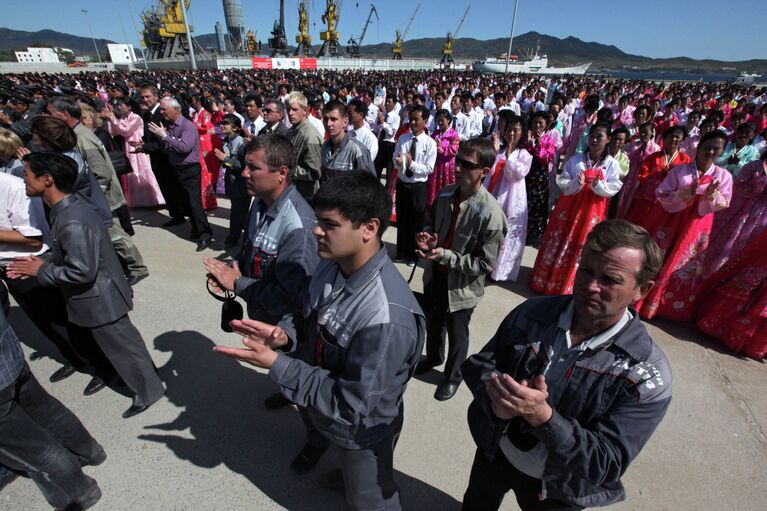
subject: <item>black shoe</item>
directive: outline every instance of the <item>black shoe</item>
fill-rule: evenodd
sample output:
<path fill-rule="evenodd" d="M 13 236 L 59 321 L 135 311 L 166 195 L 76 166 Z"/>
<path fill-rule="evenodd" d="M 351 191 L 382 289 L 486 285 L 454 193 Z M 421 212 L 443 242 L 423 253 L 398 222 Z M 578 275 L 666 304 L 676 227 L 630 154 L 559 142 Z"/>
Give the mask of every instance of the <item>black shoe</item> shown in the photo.
<path fill-rule="evenodd" d="M 267 409 L 276 410 L 292 404 L 291 401 L 286 398 L 279 393 L 276 393 L 265 399 L 264 404 Z"/>
<path fill-rule="evenodd" d="M 200 252 L 210 247 L 213 243 L 213 239 L 212 238 L 208 238 L 206 239 L 201 239 L 201 240 L 197 242 L 197 247 L 195 251 Z"/>
<path fill-rule="evenodd" d="M 313 469 L 317 464 L 324 453 L 327 449 L 327 447 L 317 447 L 306 444 L 302 449 L 295 459 L 291 462 L 290 466 L 293 471 L 299 474 L 305 473 Z"/>
<path fill-rule="evenodd" d="M 327 490 L 342 491 L 345 489 L 345 483 L 341 469 L 334 469 L 320 475 L 317 479 L 319 486 Z"/>
<path fill-rule="evenodd" d="M 107 454 L 101 446 L 98 446 L 98 450 L 95 455 L 88 459 L 80 457 L 81 466 L 98 466 L 104 463 L 107 458 Z"/>
<path fill-rule="evenodd" d="M 460 383 L 450 382 L 444 382 L 435 390 L 434 398 L 439 401 L 445 401 L 453 397 L 456 393 Z"/>
<path fill-rule="evenodd" d="M 143 274 L 135 275 L 130 275 L 126 277 L 128 284 L 132 287 L 139 283 L 142 280 L 148 277 L 149 276 L 148 272 Z"/>
<path fill-rule="evenodd" d="M 67 378 L 76 372 L 76 369 L 72 366 L 67 364 L 63 366 L 57 370 L 50 376 L 49 380 L 52 384 L 63 380 Z"/>
<path fill-rule="evenodd" d="M 86 396 L 90 396 L 102 390 L 105 386 L 105 382 L 101 378 L 94 376 L 84 389 L 83 394 Z"/>
<path fill-rule="evenodd" d="M 162 224 L 162 227 L 166 228 L 186 223 L 186 220 L 183 218 L 171 218 L 170 220 Z"/>
<path fill-rule="evenodd" d="M 123 419 L 128 419 L 141 413 L 148 409 L 150 405 L 131 405 L 122 415 Z"/>
<path fill-rule="evenodd" d="M 414 374 L 419 375 L 423 374 L 427 372 L 441 363 L 434 361 L 430 360 L 427 356 L 421 356 L 417 364 L 415 369 Z"/>

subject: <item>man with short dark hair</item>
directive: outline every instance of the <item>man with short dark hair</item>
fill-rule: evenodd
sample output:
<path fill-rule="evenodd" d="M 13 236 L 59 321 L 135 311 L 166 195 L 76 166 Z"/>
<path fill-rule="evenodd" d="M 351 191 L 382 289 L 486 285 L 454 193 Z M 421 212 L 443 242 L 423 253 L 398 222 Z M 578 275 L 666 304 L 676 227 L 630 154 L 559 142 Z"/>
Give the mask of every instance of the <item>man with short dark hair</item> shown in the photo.
<path fill-rule="evenodd" d="M 288 318 L 278 326 L 248 320 L 232 322 L 236 330 L 244 335 L 245 350 L 218 346 L 214 350 L 268 370 L 270 378 L 279 385 L 283 394 L 301 408 L 307 426 L 338 449 L 347 501 L 351 509 L 401 509 L 399 494 L 393 475 L 393 453 L 403 421 L 403 394 L 423 343 L 425 324 L 423 314 L 403 278 L 388 258 L 381 237 L 387 226 L 392 203 L 376 177 L 363 170 L 340 173 L 321 187 L 314 200 L 318 223 L 315 229 L 321 261 L 312 279 L 302 315 Z M 301 353 L 301 359 L 291 358 L 277 350 L 297 350 Z M 315 453 L 311 464 L 307 463 L 304 469 L 311 469 L 320 457 Z M 317 446 L 320 455 L 325 446 Z"/>
<path fill-rule="evenodd" d="M 437 197 L 423 231 L 416 236 L 419 256 L 429 261 L 424 272 L 424 289 L 433 304 L 429 315 L 426 354 L 419 363 L 416 373 L 423 373 L 445 361 L 444 380 L 437 388 L 434 395 L 435 399 L 442 401 L 453 398 L 462 379 L 460 367 L 466 358 L 469 344 L 469 323 L 474 309 L 484 294 L 485 276 L 491 272 L 507 230 L 506 218 L 497 201 L 481 184 L 495 161 L 496 153 L 492 142 L 486 139 L 472 139 L 463 144 L 456 157 L 456 183 L 444 187 Z M 446 333 L 449 345 L 446 360 L 444 352 Z"/>
<path fill-rule="evenodd" d="M 262 104 L 261 98 L 257 95 L 253 94 L 249 94 L 244 98 L 245 108 L 247 117 L 243 122 L 241 116 L 237 116 L 241 121 L 243 128 L 243 137 L 248 140 L 257 135 L 265 126 L 265 120 L 263 119 L 261 110 Z M 231 112 L 226 115 L 233 115 Z"/>
<path fill-rule="evenodd" d="M 369 150 L 358 140 L 347 135 L 348 117 L 346 107 L 339 101 L 335 100 L 328 103 L 323 110 L 323 121 L 329 138 L 321 146 L 321 184 L 340 173 L 356 169 L 368 171 L 375 175 L 375 172 Z"/>
<path fill-rule="evenodd" d="M 375 161 L 378 153 L 378 140 L 370 127 L 365 124 L 365 118 L 367 114 L 367 105 L 359 99 L 353 99 L 346 108 L 348 116 L 349 122 L 348 130 L 349 136 L 357 140 L 368 149 L 371 161 Z"/>
<path fill-rule="evenodd" d="M 122 414 L 125 419 L 141 413 L 163 396 L 165 391 L 141 335 L 127 316 L 133 305 L 131 290 L 123 275 L 117 258 L 102 223 L 89 206 L 79 200 L 72 193 L 78 175 L 76 162 L 67 156 L 45 152 L 25 156 L 25 181 L 27 196 L 41 198 L 50 209 L 51 232 L 53 239 L 51 257 L 47 260 L 34 256 L 16 260 L 7 266 L 8 278 L 22 278 L 35 277 L 41 285 L 60 289 L 66 303 L 68 319 L 71 323 L 90 330 L 93 337 L 126 385 L 133 393 L 133 404 Z"/>
<path fill-rule="evenodd" d="M 631 305 L 647 295 L 662 264 L 662 252 L 645 230 L 623 220 L 607 220 L 597 225 L 588 236 L 576 277 L 572 296 L 530 298 L 507 316 L 490 342 L 462 366 L 464 378 L 475 398 L 469 408 L 469 425 L 478 447 L 463 505 L 464 511 L 498 509 L 505 494 L 512 489 L 522 511 L 544 509 L 571 510 L 610 505 L 626 498 L 620 479 L 662 420 L 671 401 L 671 372 L 668 360 L 648 334 Z"/>
<path fill-rule="evenodd" d="M 288 130 L 283 121 L 285 114 L 285 105 L 280 101 L 275 99 L 271 99 L 266 101 L 261 111 L 265 124 L 258 134 L 259 135 L 275 133 L 287 136 Z"/>

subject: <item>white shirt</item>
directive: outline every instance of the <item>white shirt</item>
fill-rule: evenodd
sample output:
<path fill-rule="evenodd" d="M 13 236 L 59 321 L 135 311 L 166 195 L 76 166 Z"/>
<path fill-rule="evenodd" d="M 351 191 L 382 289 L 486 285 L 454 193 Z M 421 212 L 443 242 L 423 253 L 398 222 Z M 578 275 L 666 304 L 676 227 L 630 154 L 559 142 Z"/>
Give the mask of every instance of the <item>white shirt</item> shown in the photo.
<path fill-rule="evenodd" d="M 254 136 L 258 135 L 259 131 L 267 125 L 261 115 L 254 120 L 247 119 L 243 122 L 243 126 L 248 129 L 249 133 Z"/>
<path fill-rule="evenodd" d="M 312 115 L 308 115 L 308 120 L 312 126 L 316 128 L 319 133 L 321 138 L 324 140 L 325 134 L 325 128 L 323 122 Z"/>
<path fill-rule="evenodd" d="M 458 133 L 461 142 L 468 140 L 470 137 L 470 126 L 471 122 L 468 116 L 460 111 L 457 113 L 451 113 L 452 119 L 450 124 L 453 129 Z"/>
<path fill-rule="evenodd" d="M 385 114 L 384 123 L 380 126 L 380 130 L 384 132 L 384 136 L 380 140 L 393 143 L 395 142 L 394 137 L 400 126 L 401 119 L 399 115 L 394 110 Z M 380 131 L 379 134 L 380 137 Z"/>
<path fill-rule="evenodd" d="M 399 139 L 396 145 L 392 160 L 394 164 L 399 170 L 398 179 L 406 183 L 415 183 L 426 182 L 429 176 L 433 171 L 436 160 L 437 153 L 436 142 L 426 132 L 422 132 L 417 138 L 415 158 L 408 167 L 405 163 L 407 159 L 404 155 L 409 153 L 413 138 L 414 138 L 412 133 L 403 134 Z M 403 166 L 396 166 L 396 158 L 403 154 Z M 412 171 L 412 176 L 407 175 L 406 170 Z"/>
<path fill-rule="evenodd" d="M 0 259 L 12 259 L 18 256 L 33 255 L 38 255 L 49 250 L 50 240 L 50 232 L 45 217 L 41 198 L 31 198 L 26 195 L 24 180 L 10 174 L 0 173 L 0 231 L 16 231 L 27 237 L 42 237 L 43 245 L 39 251 L 33 251 L 28 248 L 8 243 L 0 243 Z"/>
<path fill-rule="evenodd" d="M 349 134 L 360 142 L 369 150 L 371 161 L 374 161 L 378 152 L 378 139 L 369 128 L 363 125 L 363 126 L 357 129 L 353 129 L 349 131 Z"/>

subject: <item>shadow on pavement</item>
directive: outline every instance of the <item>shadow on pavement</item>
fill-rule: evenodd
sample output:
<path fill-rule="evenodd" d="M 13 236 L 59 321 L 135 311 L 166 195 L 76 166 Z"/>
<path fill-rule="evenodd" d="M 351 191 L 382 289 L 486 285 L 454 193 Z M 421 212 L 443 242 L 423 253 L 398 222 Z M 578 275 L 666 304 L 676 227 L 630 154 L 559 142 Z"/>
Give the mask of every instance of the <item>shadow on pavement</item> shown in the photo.
<path fill-rule="evenodd" d="M 542 296 L 529 288 L 533 270 L 531 267 L 521 266 L 516 281 L 492 281 L 486 276 L 486 285 L 494 285 L 502 288 L 526 299 L 537 296 Z"/>
<path fill-rule="evenodd" d="M 245 477 L 277 504 L 291 510 L 344 509 L 345 503 L 343 492 L 333 492 L 320 488 L 316 481 L 318 475 L 335 467 L 334 454 L 329 450 L 316 469 L 309 474 L 297 476 L 289 469 L 289 463 L 305 443 L 305 433 L 299 416 L 293 406 L 274 411 L 266 409 L 263 400 L 275 392 L 277 388 L 265 374 L 249 369 L 211 349 L 216 345 L 211 339 L 192 331 L 163 333 L 154 340 L 156 350 L 171 353 L 171 358 L 159 371 L 167 387 L 166 399 L 183 411 L 173 422 L 162 424 L 148 425 L 142 439 L 165 444 L 178 458 L 189 461 L 200 467 L 213 468 L 223 464 L 230 470 Z M 412 509 L 457 509 L 461 506 L 449 495 L 399 471 L 396 476 L 406 507 Z"/>
<path fill-rule="evenodd" d="M 163 229 L 183 240 L 195 243 L 190 237 L 192 227 L 188 220 L 183 224 L 165 228 L 161 225 L 171 219 L 166 214 L 156 210 L 147 208 L 141 208 L 139 209 L 131 209 L 131 217 L 133 225 L 138 225 L 155 228 Z M 228 226 L 220 226 L 214 223 L 209 223 L 213 232 L 213 238 L 217 240 L 221 240 L 225 239 L 228 233 Z M 224 217 L 222 208 L 217 208 L 216 210 L 208 211 L 207 213 L 209 217 L 228 218 L 228 212 Z M 211 213 L 217 210 L 222 210 L 222 212 L 215 214 Z"/>

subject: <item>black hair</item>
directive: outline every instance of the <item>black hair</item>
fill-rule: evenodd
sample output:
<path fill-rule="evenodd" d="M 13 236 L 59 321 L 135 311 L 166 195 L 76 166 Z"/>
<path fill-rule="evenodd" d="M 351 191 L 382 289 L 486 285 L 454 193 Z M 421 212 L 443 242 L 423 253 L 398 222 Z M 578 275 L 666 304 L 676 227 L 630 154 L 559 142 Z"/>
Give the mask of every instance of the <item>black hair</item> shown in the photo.
<path fill-rule="evenodd" d="M 630 137 L 630 133 L 629 131 L 626 127 L 622 126 L 621 126 L 611 131 L 610 136 L 612 138 L 616 135 L 624 134 L 627 142 Z"/>
<path fill-rule="evenodd" d="M 78 174 L 78 165 L 72 158 L 55 152 L 34 152 L 24 156 L 24 161 L 28 163 L 30 171 L 37 177 L 47 174 L 51 176 L 57 189 L 63 193 L 71 193 L 74 187 Z"/>
<path fill-rule="evenodd" d="M 333 111 L 337 111 L 342 117 L 348 117 L 346 107 L 342 101 L 336 100 L 331 100 L 322 108 L 322 112 L 325 113 Z"/>
<path fill-rule="evenodd" d="M 253 153 L 259 150 L 263 149 L 265 162 L 270 171 L 275 172 L 283 166 L 287 167 L 291 174 L 294 169 L 296 161 L 292 144 L 290 140 L 283 135 L 275 133 L 270 133 L 253 138 L 245 147 L 245 154 Z"/>
<path fill-rule="evenodd" d="M 446 120 L 451 120 L 452 116 L 451 112 L 446 109 L 439 108 L 436 112 L 434 116 L 435 120 L 441 118 L 448 119 Z"/>
<path fill-rule="evenodd" d="M 599 108 L 599 96 L 595 95 L 590 95 L 585 98 L 583 109 L 587 111 L 597 111 Z"/>
<path fill-rule="evenodd" d="M 528 133 L 528 127 L 532 125 L 532 121 L 535 117 L 534 115 L 529 122 L 525 122 L 524 117 L 517 115 L 510 110 L 504 110 L 501 112 L 511 112 L 512 116 L 505 116 L 505 120 L 504 129 L 508 130 L 510 126 L 514 124 L 518 124 L 521 126 L 522 130 L 521 136 L 519 141 L 517 147 L 521 147 L 527 141 Z M 500 138 L 505 138 L 503 133 Z M 505 143 L 505 139 L 503 142 Z"/>
<path fill-rule="evenodd" d="M 248 94 L 244 97 L 243 102 L 243 104 L 247 104 L 248 102 L 253 101 L 258 108 L 261 108 L 263 104 L 260 96 L 256 94 Z"/>
<path fill-rule="evenodd" d="M 728 140 L 728 136 L 724 131 L 717 129 L 703 135 L 699 142 L 698 147 L 700 147 L 706 142 L 713 139 L 721 139 L 726 147 Z"/>
<path fill-rule="evenodd" d="M 681 133 L 683 139 L 687 138 L 688 134 L 687 129 L 683 126 L 679 125 L 671 126 L 665 130 L 662 136 L 663 140 L 668 135 L 672 134 L 674 131 Z"/>
<path fill-rule="evenodd" d="M 496 152 L 492 141 L 484 138 L 473 138 L 462 143 L 459 149 L 459 155 L 471 155 L 477 159 L 477 163 L 483 167 L 491 167 L 495 161 L 496 157 Z M 524 127 L 524 122 L 519 117 L 521 123 Z"/>
<path fill-rule="evenodd" d="M 242 122 L 239 117 L 233 114 L 227 114 L 222 118 L 221 124 L 226 123 L 230 124 L 234 128 L 239 132 L 242 127 Z"/>
<path fill-rule="evenodd" d="M 410 108 L 409 113 L 411 117 L 414 112 L 420 112 L 421 116 L 424 121 L 428 121 L 429 120 L 429 116 L 430 114 L 428 108 L 427 108 L 423 105 L 415 105 Z"/>
<path fill-rule="evenodd" d="M 603 122 L 606 123 L 611 123 L 613 119 L 613 113 L 611 109 L 607 107 L 602 107 L 604 108 L 599 109 L 597 113 L 597 123 Z"/>
<path fill-rule="evenodd" d="M 315 210 L 330 210 L 337 209 L 342 217 L 350 221 L 356 229 L 364 222 L 373 219 L 378 219 L 380 227 L 377 234 L 380 239 L 388 226 L 392 207 L 391 199 L 377 177 L 366 170 L 353 170 L 340 173 L 327 181 L 320 187 L 313 200 Z"/>
<path fill-rule="evenodd" d="M 363 101 L 357 98 L 353 98 L 346 107 L 348 108 L 353 106 L 356 112 L 366 118 L 368 111 L 368 105 Z"/>

